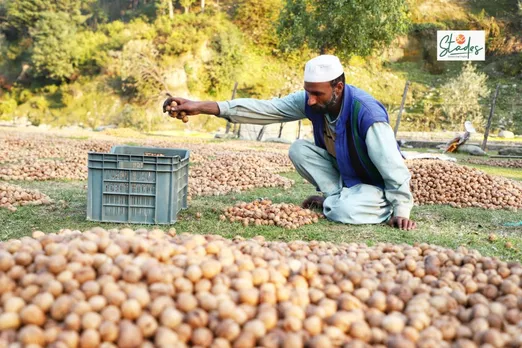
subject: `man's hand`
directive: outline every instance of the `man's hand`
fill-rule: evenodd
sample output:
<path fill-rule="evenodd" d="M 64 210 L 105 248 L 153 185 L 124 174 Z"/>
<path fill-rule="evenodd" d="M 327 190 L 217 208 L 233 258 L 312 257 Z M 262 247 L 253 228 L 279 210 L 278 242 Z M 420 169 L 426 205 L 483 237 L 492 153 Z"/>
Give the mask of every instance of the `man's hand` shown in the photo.
<path fill-rule="evenodd" d="M 188 115 L 196 115 L 200 113 L 198 109 L 198 102 L 196 102 L 186 99 L 175 97 L 170 97 L 166 99 L 163 105 L 163 111 L 164 113 L 168 111 L 171 116 L 175 113 L 179 113 L 184 112 Z M 171 105 L 173 101 L 178 105 L 173 106 Z"/>
<path fill-rule="evenodd" d="M 163 104 L 163 113 L 168 112 L 171 117 L 175 116 L 177 114 L 181 114 L 182 112 L 187 115 L 197 115 L 202 113 L 212 115 L 219 115 L 219 108 L 216 102 L 206 102 L 192 101 L 187 99 L 176 97 L 168 96 L 170 97 L 166 99 Z M 178 105 L 172 105 L 172 102 Z"/>
<path fill-rule="evenodd" d="M 398 228 L 402 230 L 412 230 L 416 228 L 417 226 L 415 222 L 407 218 L 401 217 L 395 216 L 397 217 L 393 217 L 387 222 L 389 226 Z"/>

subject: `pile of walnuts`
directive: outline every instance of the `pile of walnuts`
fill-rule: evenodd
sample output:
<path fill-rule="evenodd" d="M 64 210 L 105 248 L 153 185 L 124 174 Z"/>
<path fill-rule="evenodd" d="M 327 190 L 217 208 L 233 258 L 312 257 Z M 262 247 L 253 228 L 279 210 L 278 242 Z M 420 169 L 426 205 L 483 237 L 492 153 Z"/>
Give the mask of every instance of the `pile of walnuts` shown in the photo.
<path fill-rule="evenodd" d="M 454 207 L 479 207 L 487 209 L 510 209 L 514 210 L 522 208 L 522 185 L 514 181 L 501 177 L 492 176 L 474 168 L 459 165 L 448 161 L 430 160 L 415 160 L 406 162 L 413 177 L 410 184 L 415 202 L 421 204 L 448 204 Z"/>
<path fill-rule="evenodd" d="M 19 163 L 8 166 L 10 167 L 0 168 L 0 178 L 3 180 L 14 180 L 37 181 L 62 179 L 77 180 L 87 180 L 87 168 L 84 162 L 85 161 L 72 159 L 72 160 L 63 161 L 59 160 L 40 160 L 36 161 L 28 160 L 23 160 Z"/>
<path fill-rule="evenodd" d="M 223 215 L 219 216 L 222 221 L 227 219 L 231 222 L 241 222 L 245 227 L 251 225 L 259 226 L 264 225 L 277 226 L 288 229 L 296 229 L 304 225 L 308 225 L 313 223 L 317 223 L 322 214 L 318 214 L 308 209 L 302 209 L 301 207 L 291 204 L 272 204 L 272 200 L 262 199 L 250 203 L 242 202 L 237 203 L 235 206 L 227 208 Z"/>
<path fill-rule="evenodd" d="M 175 143 L 148 139 L 141 142 L 145 146 L 153 146 L 167 148 L 186 148 L 191 151 L 190 162 L 194 164 L 190 169 L 189 192 L 189 197 L 197 195 L 221 195 L 233 192 L 239 192 L 258 187 L 278 187 L 289 188 L 294 182 L 275 173 L 291 170 L 293 167 L 285 150 L 275 146 L 274 152 L 270 151 L 256 151 L 248 148 L 246 143 L 240 142 L 233 144 Z M 115 143 L 104 140 L 79 140 L 55 137 L 40 134 L 31 136 L 23 135 L 1 135 L 0 150 L 0 180 L 16 180 L 37 181 L 62 179 L 77 180 L 86 180 L 88 175 L 87 162 L 87 156 L 88 152 L 108 153 Z"/>
<path fill-rule="evenodd" d="M 294 184 L 293 180 L 281 176 L 274 173 L 271 169 L 271 162 L 255 155 L 249 154 L 228 154 L 226 155 L 218 155 L 212 160 L 207 160 L 190 169 L 189 174 L 189 197 L 204 195 L 223 195 L 232 192 L 239 192 L 259 187 L 281 187 L 285 189 L 289 188 Z"/>
<path fill-rule="evenodd" d="M 0 180 L 15 180 L 38 181 L 62 179 L 87 180 L 87 155 L 88 151 L 97 152 L 109 152 L 112 143 L 104 141 L 91 140 L 79 141 L 71 139 L 52 137 L 44 135 L 34 135 L 30 137 L 7 137 L 2 140 L 0 147 L 0 162 L 4 165 L 0 166 Z"/>
<path fill-rule="evenodd" d="M 217 236 L 175 235 L 175 231 L 115 229 L 95 228 L 85 232 L 66 230 L 48 236 L 38 231 L 30 237 L 0 243 L 0 346 L 5 347 L 179 347 L 334 347 L 520 347 L 522 343 L 522 268 L 520 264 L 482 256 L 476 251 L 462 247 L 452 250 L 426 244 L 406 245 L 378 244 L 372 247 L 357 243 L 299 242 L 267 242 L 262 237 L 246 240 L 240 237 L 230 240 Z"/>
<path fill-rule="evenodd" d="M 36 205 L 49 204 L 52 202 L 50 198 L 37 190 L 25 189 L 16 185 L 9 184 L 4 182 L 0 182 L 0 207 L 5 208 L 13 212 L 17 210 L 16 206 Z"/>

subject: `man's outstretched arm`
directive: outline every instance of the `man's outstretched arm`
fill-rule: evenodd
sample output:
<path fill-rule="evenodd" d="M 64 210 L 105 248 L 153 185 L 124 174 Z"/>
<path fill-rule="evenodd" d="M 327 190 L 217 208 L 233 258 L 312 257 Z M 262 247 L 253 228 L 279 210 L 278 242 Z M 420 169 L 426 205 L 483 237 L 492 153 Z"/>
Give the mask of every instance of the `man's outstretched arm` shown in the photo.
<path fill-rule="evenodd" d="M 276 98 L 269 100 L 260 100 L 249 98 L 242 98 L 221 102 L 193 101 L 181 98 L 173 97 L 166 100 L 164 106 L 164 113 L 166 107 L 171 101 L 175 101 L 178 105 L 170 108 L 174 112 L 184 112 L 188 115 L 207 114 L 218 116 L 234 123 L 246 123 L 263 125 L 273 123 L 295 121 L 306 117 L 304 113 L 305 97 L 305 91 L 299 91 L 282 98 Z"/>

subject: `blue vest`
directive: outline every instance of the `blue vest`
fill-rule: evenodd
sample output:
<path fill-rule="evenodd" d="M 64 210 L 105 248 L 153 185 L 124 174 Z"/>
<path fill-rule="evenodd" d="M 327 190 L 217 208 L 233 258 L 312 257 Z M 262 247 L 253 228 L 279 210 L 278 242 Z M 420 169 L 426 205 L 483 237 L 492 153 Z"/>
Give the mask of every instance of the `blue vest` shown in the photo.
<path fill-rule="evenodd" d="M 335 130 L 336 135 L 335 144 L 336 157 L 340 173 L 346 187 L 351 187 L 363 183 L 373 185 L 384 189 L 384 180 L 375 166 L 370 160 L 365 140 L 368 129 L 376 122 L 389 122 L 388 116 L 385 107 L 370 95 L 362 90 L 353 86 L 345 84 L 343 95 L 343 104 Z M 326 149 L 324 138 L 325 124 L 325 115 L 314 112 L 308 104 L 308 93 L 305 100 L 305 114 L 312 121 L 315 142 L 316 146 Z"/>

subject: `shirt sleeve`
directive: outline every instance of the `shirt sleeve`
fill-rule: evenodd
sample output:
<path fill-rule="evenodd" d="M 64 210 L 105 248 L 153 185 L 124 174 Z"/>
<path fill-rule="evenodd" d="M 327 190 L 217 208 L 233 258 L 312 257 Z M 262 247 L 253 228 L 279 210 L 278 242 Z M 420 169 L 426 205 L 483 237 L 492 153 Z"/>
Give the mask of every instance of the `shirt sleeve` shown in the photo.
<path fill-rule="evenodd" d="M 262 125 L 274 123 L 295 121 L 301 119 L 306 118 L 305 111 L 305 91 L 303 90 L 291 94 L 282 98 L 274 98 L 270 100 L 260 100 L 249 98 L 241 98 L 217 103 L 220 111 L 218 116 L 234 123 L 244 123 Z"/>
<path fill-rule="evenodd" d="M 410 188 L 411 175 L 400 153 L 397 149 L 397 145 L 393 131 L 390 125 L 384 122 L 375 122 L 368 130 L 366 137 L 366 141 L 369 157 L 380 173 L 384 180 L 385 184 L 385 198 L 392 204 L 393 208 L 394 216 L 409 218 L 411 210 L 413 206 L 413 197 Z"/>

